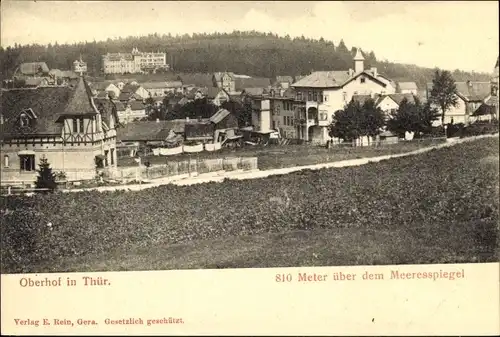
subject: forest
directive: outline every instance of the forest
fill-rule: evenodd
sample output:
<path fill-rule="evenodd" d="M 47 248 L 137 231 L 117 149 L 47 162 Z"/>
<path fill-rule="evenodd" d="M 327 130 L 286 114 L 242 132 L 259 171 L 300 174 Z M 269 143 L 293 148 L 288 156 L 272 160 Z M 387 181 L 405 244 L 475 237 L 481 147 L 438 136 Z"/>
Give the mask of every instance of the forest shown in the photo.
<path fill-rule="evenodd" d="M 235 73 L 270 78 L 280 75 L 306 75 L 315 70 L 346 70 L 353 67 L 352 59 L 357 47 L 348 48 L 342 39 L 337 45 L 322 38 L 316 39 L 301 37 L 279 36 L 275 34 L 252 31 L 228 33 L 196 34 L 189 35 L 153 34 L 145 36 L 132 36 L 101 41 L 88 41 L 70 44 L 28 45 L 15 45 L 0 49 L 1 79 L 10 78 L 18 65 L 24 62 L 43 61 L 52 69 L 56 68 L 63 70 L 71 69 L 72 62 L 80 57 L 88 63 L 89 75 L 94 76 L 101 75 L 102 56 L 108 52 L 130 52 L 135 46 L 141 51 L 161 51 L 167 53 L 167 60 L 174 72 L 200 72 L 209 73 L 219 71 L 231 71 Z M 386 60 L 378 60 L 374 51 L 361 50 L 366 58 L 365 67 L 377 67 L 379 72 L 396 81 L 415 81 L 421 89 L 432 80 L 434 69 L 408 64 L 393 63 Z M 489 81 L 489 74 L 464 72 L 457 69 L 451 73 L 456 81 Z"/>

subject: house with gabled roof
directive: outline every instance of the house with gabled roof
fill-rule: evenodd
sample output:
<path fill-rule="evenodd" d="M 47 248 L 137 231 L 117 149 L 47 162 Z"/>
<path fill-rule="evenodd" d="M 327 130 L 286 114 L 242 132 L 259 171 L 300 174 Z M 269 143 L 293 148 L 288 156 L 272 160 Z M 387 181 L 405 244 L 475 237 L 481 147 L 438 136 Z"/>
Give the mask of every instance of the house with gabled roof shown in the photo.
<path fill-rule="evenodd" d="M 215 72 L 213 75 L 213 82 L 214 86 L 225 90 L 225 91 L 230 93 L 235 91 L 236 79 L 235 74 L 232 72 Z"/>
<path fill-rule="evenodd" d="M 384 95 L 395 93 L 395 87 L 392 81 L 385 76 L 379 73 L 376 68 L 365 69 L 364 64 L 364 58 L 359 48 L 354 58 L 354 69 L 342 70 L 320 71 L 316 71 L 292 84 L 292 88 L 296 89 L 296 99 L 305 103 L 305 107 L 306 111 L 304 116 L 299 116 L 298 119 L 305 121 L 299 128 L 299 133 L 304 135 L 304 140 L 320 143 L 326 143 L 330 138 L 328 134 L 328 127 L 331 123 L 335 112 L 342 109 L 351 100 L 354 95 L 371 95 L 375 94 Z"/>
<path fill-rule="evenodd" d="M 93 96 L 98 96 L 104 94 L 109 97 L 109 93 L 112 92 L 115 98 L 118 98 L 121 92 L 121 91 L 114 83 L 107 81 L 103 82 L 99 82 L 91 83 L 90 85 L 92 92 Z"/>
<path fill-rule="evenodd" d="M 159 81 L 157 82 L 145 82 L 141 84 L 142 87 L 147 91 L 148 91 L 151 97 L 164 96 L 169 92 L 183 92 L 183 86 L 181 81 Z"/>
<path fill-rule="evenodd" d="M 14 74 L 14 77 L 21 77 L 25 76 L 32 77 L 49 76 L 50 69 L 45 62 L 27 62 L 19 65 Z"/>
<path fill-rule="evenodd" d="M 396 87 L 397 93 L 406 94 L 412 94 L 417 95 L 418 93 L 418 87 L 416 83 L 414 82 L 397 82 L 397 89 Z"/>
<path fill-rule="evenodd" d="M 94 102 L 90 89 L 84 79 L 80 78 L 75 86 L 42 87 L 33 89 L 23 89 L 1 90 L 0 114 L 2 166 L 1 173 L 2 185 L 24 183 L 32 186 L 37 176 L 36 170 L 41 158 L 45 157 L 53 170 L 64 172 L 69 181 L 93 179 L 98 168 L 111 167 L 116 166 L 116 113 L 112 101 Z"/>
<path fill-rule="evenodd" d="M 483 103 L 485 103 L 491 96 L 491 82 L 479 82 L 467 81 L 465 82 L 455 82 L 456 87 L 457 105 L 448 109 L 445 113 L 444 124 L 451 124 L 449 123 L 457 124 L 462 123 L 467 125 L 475 120 L 475 118 L 471 118 Z M 429 100 L 433 84 L 428 82 L 427 87 L 427 99 Z M 434 122 L 435 127 L 442 124 L 441 117 Z M 440 112 L 440 107 L 436 107 Z"/>

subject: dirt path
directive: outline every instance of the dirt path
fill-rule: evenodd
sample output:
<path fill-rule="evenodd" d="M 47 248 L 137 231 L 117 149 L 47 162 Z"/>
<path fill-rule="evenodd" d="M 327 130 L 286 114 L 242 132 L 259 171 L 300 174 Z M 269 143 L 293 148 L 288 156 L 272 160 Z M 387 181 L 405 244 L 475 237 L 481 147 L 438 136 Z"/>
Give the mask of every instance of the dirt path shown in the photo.
<path fill-rule="evenodd" d="M 241 171 L 243 170 L 225 172 L 225 171 L 202 174 L 194 177 L 190 177 L 186 175 L 161 178 L 152 180 L 148 183 L 144 184 L 113 186 L 106 186 L 93 188 L 65 190 L 64 192 L 78 192 L 92 190 L 104 191 L 127 190 L 136 191 L 168 184 L 183 185 L 189 185 L 210 182 L 221 182 L 225 179 L 238 179 L 240 180 L 261 178 L 274 175 L 286 174 L 306 169 L 315 170 L 325 168 L 356 166 L 388 159 L 424 153 L 432 150 L 456 145 L 461 143 L 473 141 L 477 139 L 485 138 L 498 137 L 498 133 L 493 135 L 487 135 L 458 139 L 450 139 L 445 143 L 431 146 L 406 153 L 387 155 L 382 156 L 347 160 L 318 164 L 267 170 Z"/>

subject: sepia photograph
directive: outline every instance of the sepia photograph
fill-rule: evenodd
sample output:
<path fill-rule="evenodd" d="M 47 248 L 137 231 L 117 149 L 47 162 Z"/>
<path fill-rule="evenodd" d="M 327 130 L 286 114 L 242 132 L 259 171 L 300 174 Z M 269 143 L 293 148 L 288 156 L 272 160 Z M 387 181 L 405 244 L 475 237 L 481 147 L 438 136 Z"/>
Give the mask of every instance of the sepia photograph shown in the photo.
<path fill-rule="evenodd" d="M 499 259 L 499 69 L 498 2 L 367 1 L 5 1 L 1 3 L 0 91 L 1 189 L 1 274 L 140 271 L 345 266 L 365 266 L 498 263 Z"/>

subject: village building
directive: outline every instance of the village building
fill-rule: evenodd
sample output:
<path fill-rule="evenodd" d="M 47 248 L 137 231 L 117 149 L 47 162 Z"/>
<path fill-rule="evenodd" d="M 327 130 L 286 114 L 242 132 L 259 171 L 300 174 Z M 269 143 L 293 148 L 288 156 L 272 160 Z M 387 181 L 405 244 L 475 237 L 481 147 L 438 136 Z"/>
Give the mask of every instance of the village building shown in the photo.
<path fill-rule="evenodd" d="M 323 144 L 330 140 L 328 133 L 328 127 L 331 123 L 335 112 L 344 108 L 354 95 L 372 95 L 376 94 L 383 95 L 395 93 L 395 83 L 385 76 L 378 73 L 376 68 L 372 68 L 367 71 L 364 67 L 364 58 L 361 52 L 358 50 L 354 58 L 354 69 L 342 71 L 316 71 L 291 85 L 296 91 L 296 100 L 305 102 L 306 108 L 306 112 L 298 117 L 300 120 L 304 121 L 300 128 L 300 134 L 304 136 L 304 140 Z"/>
<path fill-rule="evenodd" d="M 73 61 L 73 68 L 72 70 L 76 73 L 82 75 L 87 73 L 87 63 L 83 61 L 81 57 L 79 58 L 81 59 Z"/>
<path fill-rule="evenodd" d="M 145 82 L 140 85 L 148 92 L 151 97 L 165 96 L 167 93 L 171 92 L 175 93 L 176 92 L 183 92 L 183 86 L 181 81 L 163 81 L 159 82 Z"/>
<path fill-rule="evenodd" d="M 476 110 L 491 97 L 491 82 L 479 82 L 467 81 L 465 82 L 455 82 L 457 90 L 456 94 L 457 100 L 457 105 L 449 108 L 445 113 L 444 124 L 461 124 L 468 125 L 476 120 Z M 433 84 L 428 82 L 427 87 L 427 99 L 429 99 Z M 433 126 L 438 126 L 442 124 L 441 117 L 434 122 Z M 440 107 L 435 106 L 439 111 L 441 113 Z"/>
<path fill-rule="evenodd" d="M 116 166 L 116 153 L 115 149 L 116 137 L 116 116 L 111 102 L 94 103 L 90 89 L 84 79 L 80 78 L 75 86 L 44 87 L 33 89 L 22 89 L 2 90 L 0 107 L 2 168 L 1 173 L 2 184 L 20 184 L 33 185 L 37 177 L 37 168 L 41 158 L 46 158 L 54 172 L 64 172 L 67 181 L 74 181 L 92 179 L 96 176 L 97 169 L 109 166 Z"/>
<path fill-rule="evenodd" d="M 106 97 L 110 95 L 110 93 L 112 93 L 112 97 L 117 98 L 118 98 L 121 92 L 121 91 L 118 87 L 118 86 L 111 82 L 98 82 L 94 83 L 89 84 L 91 88 L 92 94 L 95 96 Z"/>
<path fill-rule="evenodd" d="M 397 93 L 404 94 L 409 94 L 418 95 L 418 87 L 416 83 L 414 82 L 398 82 L 397 85 Z"/>
<path fill-rule="evenodd" d="M 141 73 L 154 70 L 160 68 L 168 69 L 168 66 L 166 62 L 166 53 L 158 52 L 140 52 L 137 48 L 133 48 L 132 53 L 108 53 L 102 56 L 102 69 L 105 74 L 110 74 Z"/>

